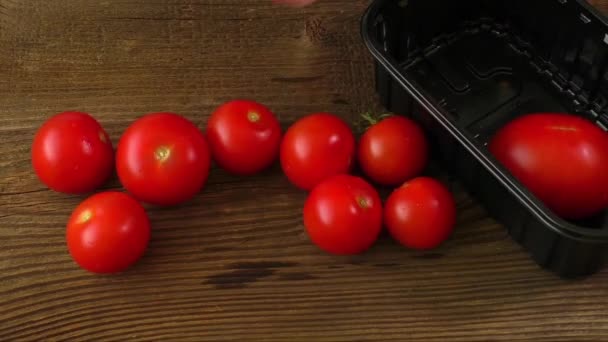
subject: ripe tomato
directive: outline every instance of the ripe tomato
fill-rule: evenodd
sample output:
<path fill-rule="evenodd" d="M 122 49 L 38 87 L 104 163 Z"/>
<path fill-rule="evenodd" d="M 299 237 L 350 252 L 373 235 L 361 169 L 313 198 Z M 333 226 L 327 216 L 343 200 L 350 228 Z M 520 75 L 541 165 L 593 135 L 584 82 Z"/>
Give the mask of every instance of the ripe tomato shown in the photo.
<path fill-rule="evenodd" d="M 124 187 L 139 200 L 152 204 L 166 206 L 179 204 L 192 198 L 203 188 L 209 175 L 211 158 L 207 143 L 201 131 L 191 122 L 185 118 L 173 113 L 152 113 L 141 118 L 132 124 L 125 132 L 119 142 L 117 152 L 117 169 L 120 180 Z"/>
<path fill-rule="evenodd" d="M 489 145 L 489 150 L 517 179 L 559 216 L 568 219 L 581 219 L 595 214 L 608 206 L 608 134 L 591 122 L 573 115 L 556 113 L 535 113 L 518 118 L 507 124 L 494 136 Z"/>
<path fill-rule="evenodd" d="M 80 194 L 90 192 L 101 186 L 108 179 L 112 172 L 114 163 L 114 151 L 108 135 L 96 119 L 86 113 L 78 112 L 64 112 L 55 115 L 46 121 L 39 129 L 34 136 L 31 153 L 33 168 L 40 181 L 54 191 L 72 194 Z"/>
<path fill-rule="evenodd" d="M 358 148 L 358 158 L 362 171 L 373 181 L 382 185 L 398 185 L 420 174 L 425 168 L 428 158 L 428 145 L 423 130 L 413 121 L 401 116 L 391 116 L 371 126 L 361 137 Z"/>
<path fill-rule="evenodd" d="M 417 177 L 405 183 L 400 187 L 394 190 L 388 198 L 384 207 L 384 222 L 391 236 L 401 244 L 412 249 L 425 250 L 436 248 L 449 237 L 455 224 L 456 216 L 455 202 L 449 190 L 437 180 L 427 177 Z"/>
<path fill-rule="evenodd" d="M 222 168 L 233 174 L 244 176 L 254 174 L 270 166 L 278 157 L 281 138 L 281 127 L 275 116 L 267 107 L 253 101 L 245 100 L 234 100 L 224 104 L 214 111 L 208 121 L 206 133 L 213 159 Z"/>
<path fill-rule="evenodd" d="M 358 254 L 368 249 L 376 240 L 382 228 L 382 207 L 381 200 L 376 190 L 364 180 L 355 176 L 341 174 L 327 179 L 316 186 L 310 193 L 305 203 L 304 210 L 304 223 L 308 236 L 317 246 L 326 252 L 339 255 Z"/>
<path fill-rule="evenodd" d="M 355 153 L 355 138 L 349 126 L 337 116 L 327 113 L 315 113 L 302 118 L 293 124 L 287 131 L 281 144 L 280 153 L 280 159 L 283 171 L 289 180 L 296 186 L 305 190 L 309 190 L 322 181 L 337 174 L 347 173 L 351 170 Z"/>
<path fill-rule="evenodd" d="M 66 237 L 69 253 L 77 264 L 84 269 L 96 273 L 114 273 L 123 271 L 133 264 L 145 253 L 150 237 L 150 223 L 144 208 L 134 199 L 125 193 L 110 191 L 94 194 L 78 205 L 72 213 L 67 224 Z"/>

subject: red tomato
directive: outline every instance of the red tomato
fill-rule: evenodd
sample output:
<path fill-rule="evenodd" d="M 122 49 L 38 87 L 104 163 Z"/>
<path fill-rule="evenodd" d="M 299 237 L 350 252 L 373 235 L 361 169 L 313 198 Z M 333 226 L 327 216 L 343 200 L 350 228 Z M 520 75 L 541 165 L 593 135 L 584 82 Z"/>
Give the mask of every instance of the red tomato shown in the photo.
<path fill-rule="evenodd" d="M 145 253 L 150 237 L 150 223 L 144 208 L 134 199 L 125 193 L 109 191 L 96 194 L 88 198 L 78 205 L 70 216 L 67 226 L 66 237 L 69 253 L 77 264 L 84 269 L 96 273 L 114 273 L 123 271 L 132 265 Z"/>
<path fill-rule="evenodd" d="M 493 138 L 489 145 L 489 150 L 526 187 L 559 216 L 568 219 L 579 219 L 594 215 L 608 206 L 608 134 L 593 123 L 582 118 L 567 114 L 551 113 L 538 113 L 524 116 L 514 120 L 502 128 Z"/>
<path fill-rule="evenodd" d="M 98 121 L 88 114 L 80 112 L 64 112 L 56 115 L 47 120 L 39 129 L 34 137 L 31 152 L 33 168 L 39 179 L 52 190 L 59 192 L 73 194 L 80 194 L 90 192 L 101 186 L 112 174 L 114 162 L 114 153 L 112 144 L 107 134 Z"/>
<path fill-rule="evenodd" d="M 288 129 L 281 144 L 280 157 L 282 168 L 288 179 L 296 186 L 305 190 L 309 190 L 322 181 L 337 174 L 347 173 L 351 170 L 355 153 L 355 138 L 349 126 L 337 116 L 327 113 L 315 113 L 307 116 L 299 120 Z"/>
<path fill-rule="evenodd" d="M 128 128 L 120 139 L 117 151 L 117 169 L 120 180 L 125 188 L 139 200 L 152 204 L 165 206 L 176 205 L 191 199 L 203 188 L 209 175 L 211 158 L 208 145 L 201 131 L 191 122 L 185 118 L 173 113 L 154 113 L 144 116 L 135 122 Z"/>
<path fill-rule="evenodd" d="M 271 111 L 261 104 L 247 100 L 234 100 L 221 105 L 211 116 L 207 124 L 206 134 L 213 158 L 220 167 L 233 174 L 245 176 L 257 173 L 270 166 L 278 157 L 281 138 L 281 128 L 279 122 Z"/>
<path fill-rule="evenodd" d="M 413 121 L 401 116 L 391 116 L 371 126 L 362 136 L 358 148 L 358 158 L 362 171 L 373 181 L 382 185 L 398 185 L 420 174 L 426 166 L 428 158 L 428 145 L 423 130 Z"/>
<path fill-rule="evenodd" d="M 305 203 L 304 210 L 304 224 L 308 235 L 315 245 L 328 253 L 340 255 L 349 255 L 361 253 L 369 248 L 377 239 L 382 227 L 382 207 L 381 200 L 376 190 L 369 184 L 359 177 L 343 174 L 328 178 L 315 187 L 310 193 Z"/>
<path fill-rule="evenodd" d="M 456 216 L 455 202 L 449 190 L 437 180 L 427 177 L 417 177 L 405 183 L 400 187 L 394 190 L 388 198 L 384 206 L 384 222 L 391 236 L 401 244 L 412 249 L 425 250 L 436 248 L 449 237 L 455 224 Z"/>

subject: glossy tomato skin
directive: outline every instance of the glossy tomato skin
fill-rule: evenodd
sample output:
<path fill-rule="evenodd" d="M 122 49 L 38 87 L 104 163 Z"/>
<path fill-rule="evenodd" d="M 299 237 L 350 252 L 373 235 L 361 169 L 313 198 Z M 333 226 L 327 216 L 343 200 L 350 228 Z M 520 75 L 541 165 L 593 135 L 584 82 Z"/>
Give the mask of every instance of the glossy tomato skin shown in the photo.
<path fill-rule="evenodd" d="M 131 266 L 145 253 L 150 237 L 150 222 L 144 208 L 134 199 L 125 193 L 110 191 L 95 194 L 81 202 L 72 213 L 67 224 L 66 237 L 68 250 L 74 261 L 82 268 L 91 272 L 104 274 L 122 272 Z"/>
<path fill-rule="evenodd" d="M 204 186 L 209 176 L 211 159 L 209 148 L 205 138 L 201 131 L 190 121 L 176 113 L 151 113 L 135 121 L 124 133 L 119 142 L 117 152 L 117 173 L 122 184 L 136 199 L 147 203 L 162 206 L 178 205 L 193 198 Z"/>
<path fill-rule="evenodd" d="M 62 112 L 51 117 L 39 128 L 34 137 L 31 151 L 32 165 L 34 170 L 40 181 L 54 191 L 71 194 L 81 194 L 93 191 L 102 185 L 112 174 L 114 163 L 114 151 L 109 136 L 97 120 L 87 113 L 79 112 Z"/>
<path fill-rule="evenodd" d="M 352 255 L 362 253 L 371 247 L 378 237 L 382 227 L 382 205 L 381 200 L 377 192 L 371 185 L 361 178 L 354 176 L 343 174 L 328 178 L 313 188 L 305 202 L 304 211 L 304 225 L 311 241 L 324 251 L 331 254 L 340 255 Z"/>
<path fill-rule="evenodd" d="M 573 115 L 558 113 L 534 113 L 515 119 L 498 131 L 489 144 L 489 150 L 517 179 L 559 216 L 566 219 L 581 219 L 594 215 L 608 206 L 608 134 L 589 121 Z"/>
<path fill-rule="evenodd" d="M 357 149 L 359 165 L 366 176 L 377 184 L 388 186 L 399 185 L 412 178 L 419 175 L 425 169 L 428 159 L 428 144 L 424 132 L 420 126 L 413 121 L 402 116 L 394 115 L 382 120 L 368 128 L 361 138 Z"/>
<path fill-rule="evenodd" d="M 206 134 L 211 151 L 213 159 L 221 168 L 235 175 L 246 176 L 257 173 L 267 168 L 277 159 L 282 135 L 280 124 L 276 117 L 266 106 L 251 100 L 234 100 L 223 104 L 213 112 L 207 123 Z"/>
<path fill-rule="evenodd" d="M 444 242 L 452 233 L 456 219 L 456 209 L 453 197 L 445 186 L 433 178 L 421 176 L 408 181 L 391 193 L 384 204 L 384 223 L 391 236 L 402 245 L 417 250 L 427 250 L 436 248 Z"/>
<path fill-rule="evenodd" d="M 345 122 L 334 114 L 326 113 L 315 113 L 302 118 L 293 124 L 286 132 L 280 147 L 280 159 L 282 168 L 289 181 L 300 189 L 309 190 L 324 180 L 332 176 L 349 172 L 352 168 L 355 155 L 355 139 L 351 129 Z"/>

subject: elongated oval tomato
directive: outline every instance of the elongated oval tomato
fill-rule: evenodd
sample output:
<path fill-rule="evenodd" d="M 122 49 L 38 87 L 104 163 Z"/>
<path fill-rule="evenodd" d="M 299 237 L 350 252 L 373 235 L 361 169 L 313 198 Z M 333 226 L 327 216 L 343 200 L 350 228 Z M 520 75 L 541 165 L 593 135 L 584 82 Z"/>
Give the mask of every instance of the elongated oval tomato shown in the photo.
<path fill-rule="evenodd" d="M 377 192 L 371 185 L 361 178 L 349 175 L 342 174 L 328 178 L 313 188 L 305 202 L 304 211 L 304 225 L 308 235 L 314 244 L 326 252 L 339 255 L 347 255 L 358 254 L 370 248 L 377 239 L 382 227 L 382 205 L 381 200 Z"/>
<path fill-rule="evenodd" d="M 122 272 L 135 263 L 145 253 L 150 237 L 150 222 L 144 209 L 135 199 L 124 193 L 111 191 L 94 194 L 79 204 L 72 213 L 67 224 L 66 237 L 69 252 L 75 262 L 82 268 L 95 273 L 111 273 Z"/>
<path fill-rule="evenodd" d="M 424 132 L 415 122 L 402 116 L 393 115 L 373 125 L 362 135 L 358 147 L 358 161 L 365 175 L 375 182 L 382 185 L 399 185 L 412 178 L 419 175 L 425 168 L 428 158 L 428 146 Z"/>
<path fill-rule="evenodd" d="M 334 114 L 326 113 L 315 113 L 302 118 L 293 124 L 287 131 L 281 144 L 280 153 L 280 159 L 283 171 L 291 183 L 304 190 L 309 190 L 324 180 L 332 176 L 349 172 L 352 168 L 355 152 L 355 138 L 349 126 L 341 119 Z"/>
<path fill-rule="evenodd" d="M 207 123 L 206 134 L 212 154 L 213 160 L 222 168 L 230 173 L 243 176 L 255 174 L 269 167 L 278 157 L 281 138 L 281 127 L 275 116 L 266 106 L 250 100 L 234 100 L 223 104 L 213 112 Z"/>
<path fill-rule="evenodd" d="M 211 157 L 208 145 L 201 131 L 191 122 L 185 118 L 174 113 L 151 113 L 134 122 L 124 133 L 119 142 L 117 152 L 117 171 L 121 182 L 126 189 L 139 200 L 152 204 L 165 206 L 176 205 L 191 199 L 203 188 L 207 180 L 210 170 Z"/>
<path fill-rule="evenodd" d="M 102 185 L 111 176 L 114 164 L 114 151 L 108 135 L 99 122 L 87 113 L 79 112 L 64 112 L 55 115 L 46 121 L 35 134 L 31 151 L 32 163 L 34 170 L 40 181 L 53 190 L 61 193 L 80 194 L 93 191 Z"/>
<path fill-rule="evenodd" d="M 560 113 L 534 113 L 515 119 L 498 131 L 489 144 L 489 150 L 518 180 L 559 216 L 568 219 L 582 219 L 593 215 L 608 207 L 608 134 L 590 121 L 573 115 Z"/>

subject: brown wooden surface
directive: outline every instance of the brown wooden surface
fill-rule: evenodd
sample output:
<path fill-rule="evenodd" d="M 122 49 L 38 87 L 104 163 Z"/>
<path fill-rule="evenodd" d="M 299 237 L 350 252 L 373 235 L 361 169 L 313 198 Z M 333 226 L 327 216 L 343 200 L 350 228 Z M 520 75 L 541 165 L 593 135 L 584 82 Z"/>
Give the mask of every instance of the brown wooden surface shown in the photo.
<path fill-rule="evenodd" d="M 454 183 L 459 211 L 458 225 L 452 239 L 436 252 L 421 254 L 403 249 L 384 236 L 366 255 L 337 258 L 320 253 L 306 238 L 301 221 L 301 209 L 305 195 L 288 184 L 277 169 L 249 179 L 237 179 L 215 169 L 204 192 L 190 203 L 174 209 L 150 209 L 155 231 L 148 252 L 138 265 L 123 275 L 95 276 L 79 270 L 67 255 L 64 239 L 65 220 L 82 197 L 61 195 L 47 190 L 37 181 L 29 165 L 29 146 L 35 129 L 51 114 L 70 109 L 92 112 L 108 130 L 114 142 L 129 123 L 146 112 L 166 110 L 181 113 L 203 127 L 209 112 L 226 99 L 249 96 L 270 106 L 286 126 L 298 117 L 317 110 L 331 111 L 350 119 L 364 110 L 380 108 L 374 93 L 371 61 L 361 42 L 358 24 L 367 1 L 327 0 L 302 10 L 274 6 L 267 0 L 118 0 L 114 1 L 56 0 L 0 0 L 0 251 L 0 341 L 33 340 L 164 340 L 380 341 L 385 340 L 466 341 L 506 340 L 608 340 L 608 271 L 577 282 L 562 281 L 538 268 L 492 219 Z M 595 1 L 598 6 L 608 11 L 608 1 Z M 106 188 L 119 188 L 115 179 Z"/>

